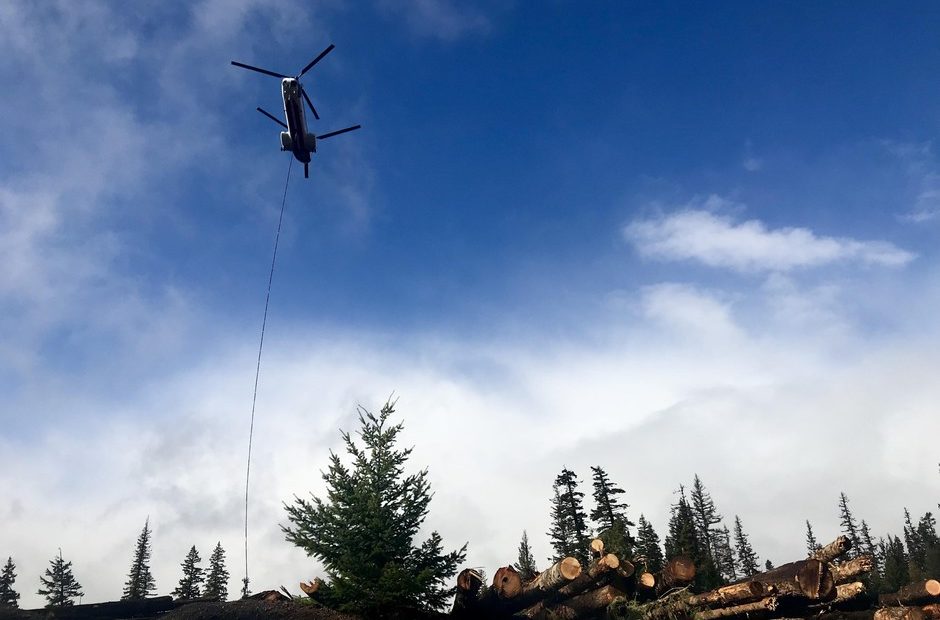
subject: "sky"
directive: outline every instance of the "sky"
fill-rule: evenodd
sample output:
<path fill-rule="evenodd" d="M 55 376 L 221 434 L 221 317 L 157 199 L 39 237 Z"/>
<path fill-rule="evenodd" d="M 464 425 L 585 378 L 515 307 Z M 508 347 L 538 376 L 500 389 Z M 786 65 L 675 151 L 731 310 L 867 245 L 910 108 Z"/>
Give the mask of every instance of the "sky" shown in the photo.
<path fill-rule="evenodd" d="M 877 536 L 900 533 L 904 506 L 916 516 L 937 508 L 940 340 L 940 153 L 940 7 L 930 2 L 743 3 L 389 0 L 366 2 L 245 0 L 34 2 L 0 2 L 0 556 L 15 558 L 22 607 L 41 606 L 38 577 L 61 548 L 90 601 L 118 599 L 144 520 L 153 526 L 153 569 L 159 594 L 170 593 L 190 545 L 207 558 L 217 541 L 226 549 L 233 594 L 243 575 L 245 461 L 262 312 L 285 177 L 292 166 L 270 304 L 255 419 L 249 515 L 249 568 L 254 590 L 322 576 L 320 565 L 283 539 L 284 502 L 324 491 L 319 472 L 356 422 L 357 405 L 376 412 L 392 394 L 415 469 L 427 467 L 435 494 L 424 530 L 440 530 L 448 549 L 469 543 L 466 565 L 493 570 L 514 560 L 523 529 L 544 566 L 552 481 L 564 465 L 575 470 L 589 493 L 590 466 L 601 465 L 625 491 L 631 519 L 644 514 L 663 536 L 676 489 L 699 474 L 729 525 L 738 514 L 760 558 L 780 563 L 801 557 L 807 518 L 821 541 L 837 536 L 840 491 Z M 230 66 L 232 59 L 292 75 L 332 42 L 337 47 L 302 80 L 322 117 L 310 129 L 319 134 L 361 122 L 362 130 L 322 142 L 306 181 L 279 147 L 278 128 L 253 109 L 280 110 L 277 80 Z"/>

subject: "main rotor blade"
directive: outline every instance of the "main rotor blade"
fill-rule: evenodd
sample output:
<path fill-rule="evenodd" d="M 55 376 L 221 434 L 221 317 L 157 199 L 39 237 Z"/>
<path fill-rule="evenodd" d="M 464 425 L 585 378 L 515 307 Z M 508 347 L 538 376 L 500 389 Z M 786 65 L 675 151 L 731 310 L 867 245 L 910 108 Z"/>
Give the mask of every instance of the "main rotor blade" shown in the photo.
<path fill-rule="evenodd" d="M 231 61 L 232 65 L 254 71 L 275 77 L 282 78 L 286 78 L 291 77 L 285 75 L 249 65 L 235 61 Z"/>
<path fill-rule="evenodd" d="M 335 131 L 320 135 L 316 135 L 316 140 L 324 139 L 355 130 L 360 129 L 362 125 L 356 125 L 350 127 Z"/>
<path fill-rule="evenodd" d="M 263 114 L 281 126 L 285 129 L 289 130 L 288 126 L 283 122 L 271 114 L 259 107 L 257 107 L 256 110 Z"/>
<path fill-rule="evenodd" d="M 334 49 L 335 45 L 331 44 L 313 60 L 305 67 L 301 71 L 297 77 L 300 78 L 324 57 L 330 52 Z"/>
<path fill-rule="evenodd" d="M 319 120 L 320 118 L 310 99 L 303 88 L 301 86 L 301 93 L 306 101 L 311 111 L 316 119 Z"/>

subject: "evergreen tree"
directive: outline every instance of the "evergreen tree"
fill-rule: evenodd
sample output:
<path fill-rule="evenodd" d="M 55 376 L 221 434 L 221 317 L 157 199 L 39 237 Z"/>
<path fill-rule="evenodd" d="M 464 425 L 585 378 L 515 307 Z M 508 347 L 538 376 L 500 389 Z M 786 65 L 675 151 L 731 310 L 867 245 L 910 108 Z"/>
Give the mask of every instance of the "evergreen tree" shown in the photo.
<path fill-rule="evenodd" d="M 150 570 L 149 563 L 151 552 L 149 521 L 149 516 L 145 522 L 145 526 L 138 538 L 131 567 L 123 591 L 122 600 L 139 600 L 151 595 L 155 592 L 155 581 Z"/>
<path fill-rule="evenodd" d="M 808 555 L 811 556 L 818 550 L 822 547 L 818 543 L 809 520 L 806 520 L 806 526 L 807 530 L 806 537 L 806 543 L 807 547 Z"/>
<path fill-rule="evenodd" d="M 645 518 L 641 513 L 638 522 L 638 539 L 636 547 L 636 553 L 637 559 L 642 558 L 645 562 L 649 572 L 658 572 L 662 570 L 664 563 L 663 553 L 660 543 L 660 539 L 651 524 Z"/>
<path fill-rule="evenodd" d="M 612 483 L 607 474 L 600 466 L 592 467 L 593 491 L 593 496 L 595 507 L 590 516 L 597 526 L 598 537 L 603 540 L 607 551 L 625 559 L 633 556 L 633 549 L 636 543 L 631 534 L 629 528 L 635 524 L 628 520 L 626 513 L 628 506 L 617 498 L 626 492 Z"/>
<path fill-rule="evenodd" d="M 765 570 L 768 571 L 775 569 L 774 565 L 770 559 L 765 560 Z"/>
<path fill-rule="evenodd" d="M 924 561 L 922 573 L 926 576 L 940 575 L 940 541 L 936 529 L 936 521 L 931 512 L 927 512 L 921 519 L 918 524 L 917 530 L 920 541 L 923 548 Z"/>
<path fill-rule="evenodd" d="M 904 540 L 907 550 L 907 557 L 909 568 L 909 575 L 912 580 L 918 580 L 924 577 L 923 571 L 926 563 L 926 548 L 918 530 L 912 523 L 910 514 L 907 508 L 904 508 L 904 515 L 905 519 L 904 528 Z"/>
<path fill-rule="evenodd" d="M 72 563 L 64 561 L 60 549 L 57 557 L 50 561 L 50 568 L 46 569 L 45 576 L 40 576 L 42 587 L 36 592 L 47 599 L 47 607 L 68 607 L 74 604 L 73 598 L 84 596 L 81 586 L 75 578 L 71 569 Z"/>
<path fill-rule="evenodd" d="M 679 487 L 679 500 L 671 508 L 672 513 L 669 524 L 669 532 L 665 541 L 665 557 L 667 561 L 679 556 L 685 556 L 692 560 L 697 568 L 695 579 L 696 586 L 701 590 L 710 590 L 722 584 L 722 580 L 715 563 L 712 555 L 699 537 L 695 514 L 686 496 L 684 486 Z"/>
<path fill-rule="evenodd" d="M 532 551 L 528 540 L 527 533 L 524 529 L 518 551 L 518 559 L 515 568 L 519 573 L 523 581 L 527 581 L 538 575 L 538 571 Z"/>
<path fill-rule="evenodd" d="M 181 565 L 183 575 L 177 587 L 171 594 L 178 599 L 189 600 L 201 597 L 201 585 L 204 580 L 203 569 L 197 565 L 202 561 L 195 546 L 193 545 Z"/>
<path fill-rule="evenodd" d="M 727 527 L 723 527 L 714 534 L 715 538 L 716 554 L 715 558 L 718 571 L 722 579 L 727 582 L 734 582 L 737 578 L 737 562 L 731 542 L 731 534 Z"/>
<path fill-rule="evenodd" d="M 229 575 L 225 567 L 224 550 L 219 541 L 210 556 L 208 573 L 206 577 L 205 585 L 203 593 L 204 597 L 219 601 L 223 601 L 227 600 L 227 591 Z"/>
<path fill-rule="evenodd" d="M 290 525 L 282 527 L 287 539 L 321 561 L 330 577 L 328 602 L 342 610 L 368 615 L 378 610 L 437 609 L 445 605 L 453 591 L 443 585 L 454 576 L 466 553 L 466 544 L 459 550 L 444 553 L 441 536 L 435 531 L 421 545 L 415 545 L 415 539 L 428 513 L 431 494 L 427 468 L 411 475 L 405 473 L 405 466 L 413 449 L 395 449 L 404 424 L 388 425 L 395 406 L 388 401 L 378 416 L 359 408 L 361 447 L 348 432 L 342 432 L 342 437 L 353 464 L 347 467 L 336 453 L 331 453 L 329 468 L 322 474 L 327 487 L 326 498 L 312 497 L 312 502 L 297 498 L 292 505 L 285 504 Z"/>
<path fill-rule="evenodd" d="M 719 553 L 716 543 L 721 531 L 712 526 L 721 523 L 722 517 L 718 512 L 710 495 L 705 488 L 700 478 L 695 474 L 693 482 L 693 486 L 690 494 L 696 530 L 701 546 L 701 564 L 696 560 L 696 567 L 701 566 L 701 577 L 696 577 L 701 586 L 711 589 L 723 584 L 719 569 Z"/>
<path fill-rule="evenodd" d="M 564 467 L 554 482 L 555 497 L 552 508 L 552 527 L 549 533 L 552 545 L 556 553 L 554 561 L 570 556 L 577 558 L 585 567 L 589 561 L 588 551 L 590 541 L 583 504 L 584 494 L 578 490 L 578 481 L 576 473 Z"/>
<path fill-rule="evenodd" d="M 840 522 L 842 533 L 850 539 L 852 546 L 848 553 L 848 557 L 853 558 L 858 555 L 858 546 L 859 540 L 857 523 L 848 505 L 848 499 L 845 493 L 841 491 L 839 500 L 840 518 Z"/>
<path fill-rule="evenodd" d="M 0 574 L 0 608 L 6 607 L 17 608 L 20 594 L 14 590 L 14 584 L 16 579 L 15 566 L 11 556 L 9 557 Z"/>
<path fill-rule="evenodd" d="M 749 541 L 748 536 L 744 533 L 742 524 L 739 517 L 735 514 L 734 536 L 738 559 L 738 566 L 743 577 L 750 577 L 759 572 L 758 558 Z"/>
<path fill-rule="evenodd" d="M 910 576 L 907 557 L 902 542 L 897 536 L 893 537 L 889 535 L 887 543 L 881 542 L 881 552 L 884 558 L 883 580 L 882 584 L 884 592 L 893 592 L 910 582 Z"/>
<path fill-rule="evenodd" d="M 249 588 L 250 583 L 247 576 L 242 579 L 242 583 L 241 594 L 242 598 L 246 598 L 251 595 L 250 586 Z"/>
<path fill-rule="evenodd" d="M 881 588 L 881 578 L 883 566 L 883 559 L 879 549 L 872 539 L 869 528 L 864 518 L 861 522 L 859 530 L 859 540 L 860 552 L 868 555 L 872 557 L 874 565 L 872 569 L 863 580 L 869 592 L 878 592 Z"/>

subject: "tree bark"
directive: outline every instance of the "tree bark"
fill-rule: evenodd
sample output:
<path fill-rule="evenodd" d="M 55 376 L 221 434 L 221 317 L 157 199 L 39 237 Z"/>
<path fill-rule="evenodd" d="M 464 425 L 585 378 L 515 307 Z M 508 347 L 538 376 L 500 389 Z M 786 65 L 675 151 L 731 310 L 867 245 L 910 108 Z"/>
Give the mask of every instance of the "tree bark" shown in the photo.
<path fill-rule="evenodd" d="M 518 595 L 507 601 L 506 608 L 511 612 L 523 610 L 544 599 L 579 576 L 581 572 L 580 562 L 576 558 L 566 557 L 541 573 L 530 581 L 522 585 L 521 590 Z"/>
<path fill-rule="evenodd" d="M 778 599 L 772 596 L 758 601 L 736 605 L 715 609 L 704 610 L 695 612 L 693 616 L 694 620 L 716 620 L 720 618 L 726 618 L 740 616 L 745 616 L 749 617 L 753 614 L 769 613 L 775 611 L 778 606 Z"/>
<path fill-rule="evenodd" d="M 861 575 L 871 572 L 874 568 L 874 558 L 870 555 L 861 555 L 855 558 L 839 564 L 830 564 L 830 570 L 832 573 L 834 581 L 837 585 L 851 582 Z"/>
<path fill-rule="evenodd" d="M 826 564 L 816 559 L 811 558 L 806 560 L 785 564 L 769 571 L 752 576 L 750 580 L 759 581 L 765 585 L 774 587 L 778 595 L 802 597 L 815 601 L 826 600 L 834 596 L 835 586 L 832 575 Z"/>
<path fill-rule="evenodd" d="M 731 604 L 737 604 L 759 600 L 773 593 L 771 588 L 758 581 L 748 581 L 722 587 L 705 593 L 691 596 L 688 601 L 689 606 L 698 607 L 727 606 Z"/>
<path fill-rule="evenodd" d="M 553 620 L 574 620 L 594 613 L 605 608 L 618 597 L 625 594 L 612 586 L 608 585 L 572 598 L 552 608 L 549 618 Z"/>
<path fill-rule="evenodd" d="M 845 554 L 852 547 L 852 543 L 850 539 L 844 535 L 839 537 L 832 542 L 818 550 L 810 556 L 810 559 L 815 559 L 825 563 L 831 562 Z"/>
<path fill-rule="evenodd" d="M 921 581 L 911 583 L 903 587 L 897 592 L 888 594 L 881 594 L 879 597 L 879 604 L 884 605 L 909 605 L 918 603 L 935 602 L 940 596 L 940 581 L 933 579 L 928 579 Z"/>
<path fill-rule="evenodd" d="M 884 607 L 875 611 L 873 616 L 873 620 L 925 620 L 925 615 L 922 609 L 918 607 Z"/>
<path fill-rule="evenodd" d="M 940 603 L 935 603 L 931 604 L 925 605 L 921 608 L 927 620 L 940 620 Z"/>

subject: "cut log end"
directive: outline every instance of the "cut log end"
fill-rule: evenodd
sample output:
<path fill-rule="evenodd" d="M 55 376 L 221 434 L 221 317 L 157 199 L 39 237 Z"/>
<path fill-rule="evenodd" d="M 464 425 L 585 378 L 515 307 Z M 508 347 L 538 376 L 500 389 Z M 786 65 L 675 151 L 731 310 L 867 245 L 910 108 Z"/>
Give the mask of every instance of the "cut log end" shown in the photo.
<path fill-rule="evenodd" d="M 519 595 L 522 590 L 522 581 L 518 572 L 512 566 L 506 566 L 498 569 L 494 575 L 493 585 L 500 599 L 506 599 L 513 598 Z"/>
<path fill-rule="evenodd" d="M 602 556 L 604 551 L 604 543 L 602 539 L 596 538 L 591 541 L 590 546 L 592 553 L 597 556 Z"/>
<path fill-rule="evenodd" d="M 642 588 L 651 589 L 655 587 L 656 583 L 655 577 L 652 573 L 646 572 L 642 572 L 637 579 L 637 585 Z"/>
<path fill-rule="evenodd" d="M 940 596 L 940 581 L 934 579 L 930 579 L 925 582 L 925 591 L 931 596 Z"/>
<path fill-rule="evenodd" d="M 581 566 L 579 561 L 573 557 L 565 557 L 559 564 L 559 572 L 564 578 L 570 581 L 577 577 L 581 572 Z"/>
<path fill-rule="evenodd" d="M 608 569 L 615 570 L 619 568 L 621 564 L 619 559 L 616 555 L 612 554 L 607 554 L 600 560 Z"/>

